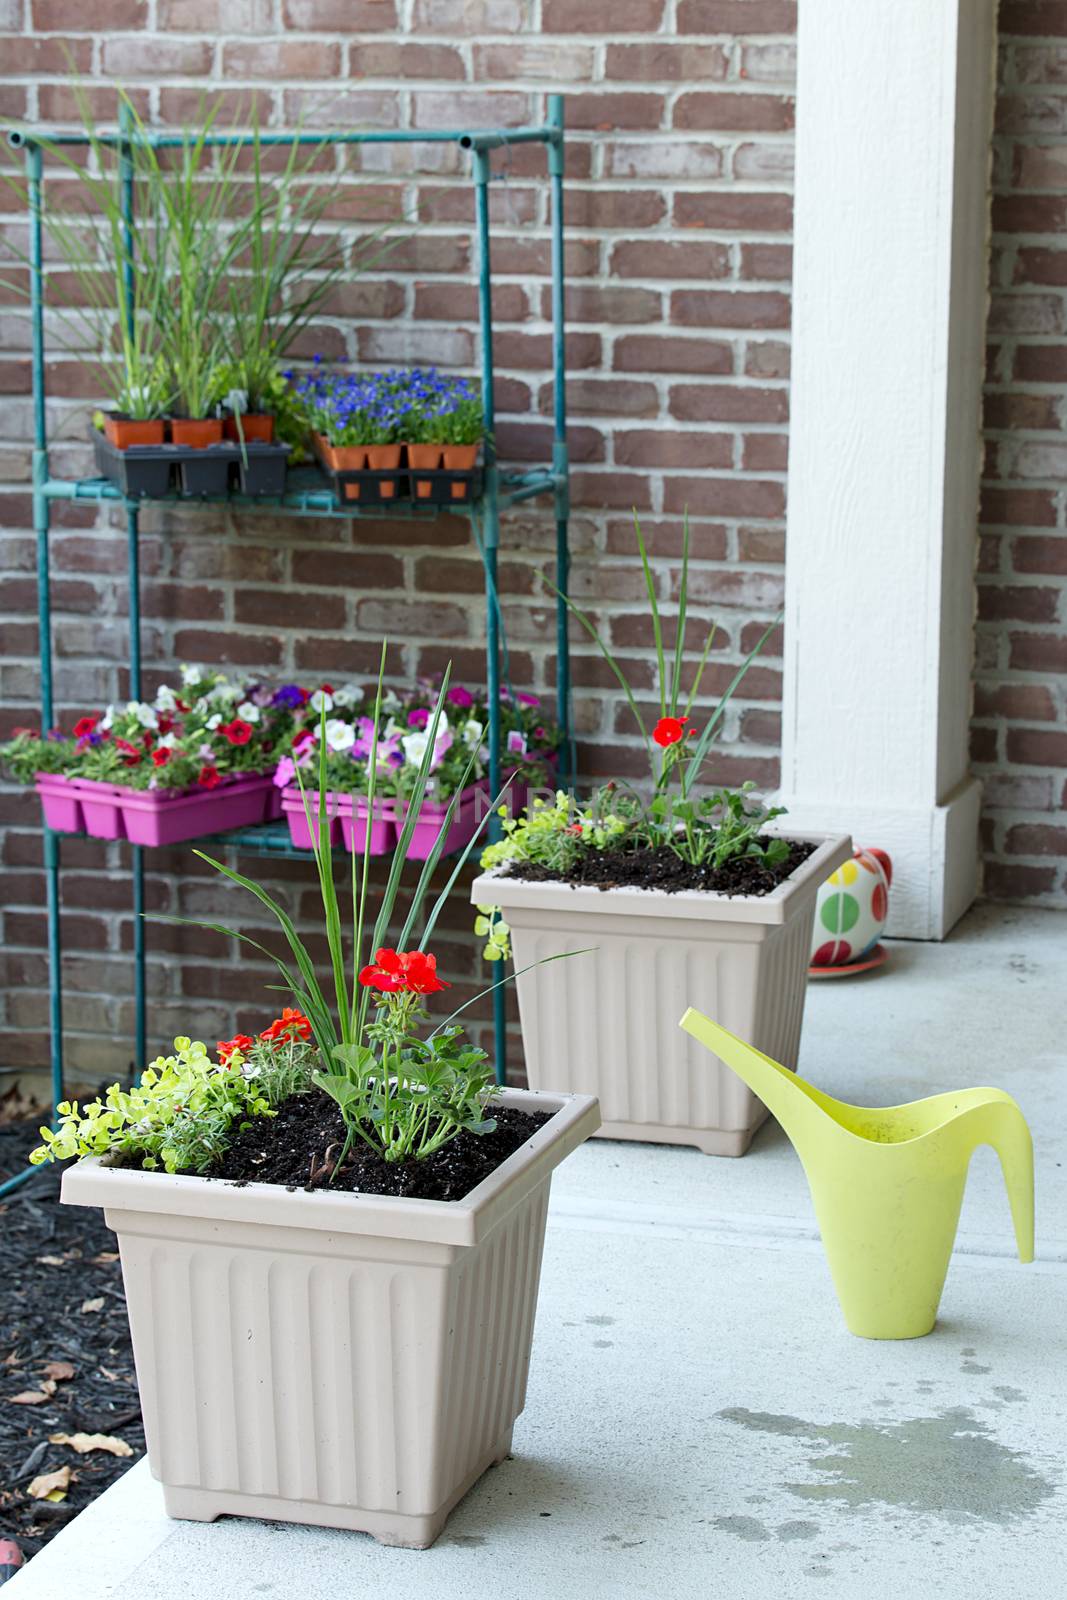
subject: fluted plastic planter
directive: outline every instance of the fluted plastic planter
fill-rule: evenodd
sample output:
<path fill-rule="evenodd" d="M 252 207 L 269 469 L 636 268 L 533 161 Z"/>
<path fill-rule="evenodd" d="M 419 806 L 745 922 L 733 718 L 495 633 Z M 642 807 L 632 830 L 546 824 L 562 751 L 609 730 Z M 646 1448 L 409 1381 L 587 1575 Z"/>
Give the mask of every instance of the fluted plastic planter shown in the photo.
<path fill-rule="evenodd" d="M 213 789 L 139 791 L 120 785 L 59 775 L 38 774 L 36 784 L 46 825 L 62 832 L 82 832 L 106 840 L 126 839 L 132 843 L 150 847 L 164 847 L 206 834 L 259 824 L 281 815 L 272 777 L 241 773 L 224 779 Z"/>
<path fill-rule="evenodd" d="M 370 829 L 370 854 L 376 856 L 391 852 L 396 844 L 396 825 L 395 802 L 391 797 L 376 797 L 372 819 L 367 797 L 349 793 L 331 792 L 326 795 L 327 814 L 331 847 L 344 847 L 349 853 L 362 854 L 365 848 L 368 825 Z M 312 850 L 319 828 L 317 792 L 307 794 L 307 805 L 298 785 L 286 785 L 281 791 L 281 807 L 289 826 L 291 840 L 295 848 Z M 308 810 L 312 816 L 309 825 Z"/>
<path fill-rule="evenodd" d="M 162 1482 L 167 1513 L 196 1521 L 237 1514 L 365 1531 L 386 1544 L 426 1547 L 438 1536 L 451 1509 L 488 1467 L 508 1455 L 514 1422 L 524 1406 L 551 1173 L 599 1124 L 595 1100 L 506 1090 L 502 1104 L 556 1114 L 461 1202 L 440 1202 L 214 1181 L 105 1167 L 97 1159 L 80 1162 L 63 1175 L 63 1202 L 104 1207 L 106 1224 L 118 1234 L 151 1471 Z"/>
<path fill-rule="evenodd" d="M 528 1082 L 534 1089 L 547 1085 L 600 1097 L 603 1137 L 695 1145 L 707 1154 L 741 1156 L 768 1112 L 742 1080 L 678 1030 L 677 1019 L 693 1005 L 779 1062 L 795 1069 L 801 1031 L 815 900 L 820 883 L 852 854 L 848 836 L 791 834 L 817 844 L 816 850 L 786 881 L 764 897 L 701 892 L 675 893 L 636 888 L 609 889 L 526 882 L 494 872 L 477 877 L 471 888 L 472 904 L 498 904 L 510 924 Z M 591 953 L 522 972 L 544 958 L 581 950 Z"/>

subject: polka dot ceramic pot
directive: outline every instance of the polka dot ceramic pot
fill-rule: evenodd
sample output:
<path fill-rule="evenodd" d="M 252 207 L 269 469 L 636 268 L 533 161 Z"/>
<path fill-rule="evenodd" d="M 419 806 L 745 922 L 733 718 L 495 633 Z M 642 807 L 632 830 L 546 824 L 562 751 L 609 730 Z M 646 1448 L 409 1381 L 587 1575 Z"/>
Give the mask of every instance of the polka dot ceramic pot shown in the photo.
<path fill-rule="evenodd" d="M 885 926 L 888 913 L 888 894 L 892 872 L 891 860 L 883 850 L 865 848 L 856 850 L 853 858 L 835 871 L 818 891 L 811 957 L 811 965 L 821 968 L 846 965 L 863 960 L 875 946 Z"/>

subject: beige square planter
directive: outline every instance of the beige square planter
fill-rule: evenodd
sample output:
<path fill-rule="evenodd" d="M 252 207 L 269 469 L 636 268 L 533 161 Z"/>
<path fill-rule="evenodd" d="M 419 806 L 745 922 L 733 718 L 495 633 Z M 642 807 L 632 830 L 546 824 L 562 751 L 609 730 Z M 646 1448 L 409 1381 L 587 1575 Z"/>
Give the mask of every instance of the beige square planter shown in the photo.
<path fill-rule="evenodd" d="M 502 1104 L 556 1115 L 461 1202 L 435 1202 L 227 1183 L 107 1167 L 97 1160 L 82 1161 L 63 1175 L 64 1202 L 102 1207 L 119 1240 L 151 1470 L 163 1484 L 166 1509 L 171 1516 L 207 1521 L 228 1513 L 367 1531 L 383 1543 L 425 1548 L 438 1536 L 451 1509 L 488 1467 L 508 1454 L 514 1421 L 523 1410 L 552 1169 L 599 1126 L 598 1108 L 591 1098 L 505 1091 Z"/>
<path fill-rule="evenodd" d="M 686 1006 L 694 1006 L 781 1063 L 796 1067 L 817 891 L 824 880 L 852 854 L 848 835 L 791 834 L 818 843 L 815 852 L 789 879 L 764 898 L 700 892 L 676 893 L 630 888 L 606 890 L 510 879 L 495 872 L 478 877 L 471 889 L 472 904 L 499 904 L 511 929 L 516 971 L 552 956 L 592 948 L 592 952 L 525 972 L 516 979 L 528 1078 L 532 1089 L 550 1082 L 566 1090 L 599 1097 L 603 1137 L 696 1145 L 707 1154 L 742 1156 L 767 1113 L 765 1107 L 737 1077 L 677 1027 Z"/>

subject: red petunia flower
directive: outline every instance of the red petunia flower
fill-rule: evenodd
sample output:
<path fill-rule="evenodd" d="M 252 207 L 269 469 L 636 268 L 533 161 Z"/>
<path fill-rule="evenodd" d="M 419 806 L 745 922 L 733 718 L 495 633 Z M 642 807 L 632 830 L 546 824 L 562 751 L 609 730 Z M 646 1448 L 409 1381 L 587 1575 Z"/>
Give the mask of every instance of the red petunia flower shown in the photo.
<path fill-rule="evenodd" d="M 99 716 L 84 716 L 75 723 L 73 730 L 74 737 L 78 739 L 87 738 L 89 734 L 93 732 L 99 720 Z"/>
<path fill-rule="evenodd" d="M 152 753 L 152 764 L 158 768 L 167 764 L 172 754 L 168 748 L 156 748 Z"/>
<path fill-rule="evenodd" d="M 244 1054 L 253 1048 L 254 1041 L 251 1036 L 239 1034 L 228 1041 L 219 1041 L 216 1047 L 220 1063 L 224 1066 L 228 1066 L 234 1053 L 238 1051 Z"/>
<path fill-rule="evenodd" d="M 116 747 L 123 752 L 123 764 L 128 767 L 137 766 L 142 758 L 142 752 L 138 747 L 116 735 L 114 742 Z"/>
<path fill-rule="evenodd" d="M 146 730 L 142 736 L 142 742 L 145 750 L 151 750 L 155 742 L 155 734 L 150 730 Z"/>
<path fill-rule="evenodd" d="M 283 1042 L 288 1038 L 300 1038 L 306 1040 L 311 1037 L 312 1029 L 310 1022 L 298 1009 L 285 1007 L 281 1016 L 259 1035 L 260 1040 L 267 1042 Z"/>
<path fill-rule="evenodd" d="M 175 696 L 175 707 L 183 713 L 188 713 L 190 709 L 190 705 L 179 698 Z"/>
<path fill-rule="evenodd" d="M 254 731 L 252 724 L 236 717 L 229 722 L 219 727 L 218 732 L 224 735 L 232 746 L 246 745 L 250 740 Z"/>
<path fill-rule="evenodd" d="M 220 783 L 220 775 L 216 766 L 210 763 L 206 763 L 201 767 L 198 777 L 198 784 L 208 789 L 212 789 Z"/>
<path fill-rule="evenodd" d="M 161 735 L 165 735 L 171 732 L 175 725 L 175 718 L 165 714 L 160 714 L 158 718 L 158 730 Z"/>
<path fill-rule="evenodd" d="M 405 992 L 419 994 L 430 994 L 451 986 L 438 977 L 436 970 L 436 956 L 421 951 L 399 952 L 393 949 L 383 948 L 376 951 L 374 963 L 363 968 L 358 976 L 362 986 L 375 988 L 384 993 Z"/>
<path fill-rule="evenodd" d="M 685 733 L 684 725 L 690 720 L 686 717 L 681 718 L 665 717 L 659 720 L 653 730 L 652 737 L 658 745 L 665 748 L 681 741 Z"/>

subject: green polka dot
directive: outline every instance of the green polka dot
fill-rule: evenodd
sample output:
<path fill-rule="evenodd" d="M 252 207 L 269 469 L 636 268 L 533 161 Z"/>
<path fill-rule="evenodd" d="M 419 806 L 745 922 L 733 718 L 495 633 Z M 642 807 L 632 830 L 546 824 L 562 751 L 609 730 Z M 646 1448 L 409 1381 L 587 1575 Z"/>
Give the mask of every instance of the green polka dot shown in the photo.
<path fill-rule="evenodd" d="M 821 920 L 826 929 L 832 933 L 840 935 L 846 932 L 856 924 L 859 916 L 859 903 L 853 895 L 846 893 L 838 893 L 827 898 L 821 908 Z"/>

